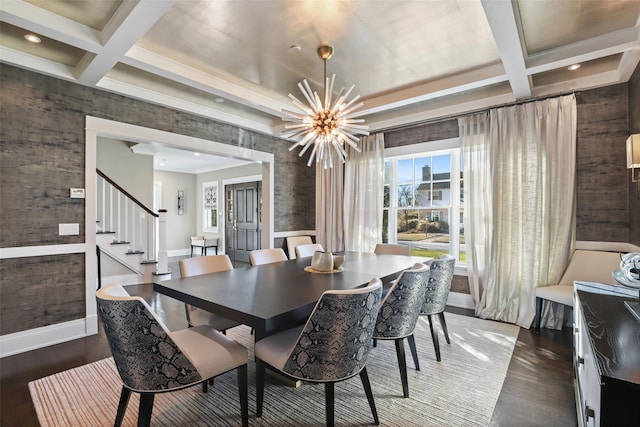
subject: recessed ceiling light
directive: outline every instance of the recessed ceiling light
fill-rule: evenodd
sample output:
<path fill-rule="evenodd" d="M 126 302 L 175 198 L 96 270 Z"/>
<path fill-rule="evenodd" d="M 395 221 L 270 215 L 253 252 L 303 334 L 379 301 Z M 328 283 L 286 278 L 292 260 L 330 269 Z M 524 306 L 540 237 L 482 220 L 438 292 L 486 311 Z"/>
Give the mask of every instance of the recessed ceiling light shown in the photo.
<path fill-rule="evenodd" d="M 24 38 L 28 41 L 32 43 L 41 43 L 41 38 L 34 34 L 30 33 L 24 35 Z"/>
<path fill-rule="evenodd" d="M 301 50 L 301 46 L 297 44 L 294 44 L 290 46 L 290 51 L 293 52 L 300 52 Z"/>
<path fill-rule="evenodd" d="M 568 67 L 568 70 L 573 71 L 579 69 L 581 66 L 581 64 L 573 64 Z"/>
<path fill-rule="evenodd" d="M 193 155 L 196 156 L 200 156 L 200 153 L 196 152 L 194 152 Z"/>

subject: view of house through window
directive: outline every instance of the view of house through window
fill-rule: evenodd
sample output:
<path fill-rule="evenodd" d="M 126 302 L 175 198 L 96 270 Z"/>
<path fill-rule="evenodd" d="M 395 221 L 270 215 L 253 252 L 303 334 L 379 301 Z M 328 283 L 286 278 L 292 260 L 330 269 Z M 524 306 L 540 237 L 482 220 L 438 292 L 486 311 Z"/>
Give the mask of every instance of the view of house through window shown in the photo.
<path fill-rule="evenodd" d="M 443 254 L 453 254 L 462 265 L 467 261 L 464 243 L 463 210 L 462 189 L 463 183 L 459 149 L 450 149 L 433 152 L 400 156 L 385 159 L 384 213 L 383 222 L 383 242 L 406 244 L 412 246 L 412 254 L 417 256 L 438 257 Z"/>

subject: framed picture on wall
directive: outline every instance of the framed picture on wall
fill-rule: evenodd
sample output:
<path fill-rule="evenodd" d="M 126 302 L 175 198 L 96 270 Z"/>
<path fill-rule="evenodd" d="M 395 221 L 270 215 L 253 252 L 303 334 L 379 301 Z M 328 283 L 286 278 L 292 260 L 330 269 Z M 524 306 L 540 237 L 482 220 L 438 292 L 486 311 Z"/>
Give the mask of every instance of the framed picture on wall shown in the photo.
<path fill-rule="evenodd" d="M 218 233 L 218 181 L 214 182 L 207 182 L 203 183 L 203 231 Z"/>

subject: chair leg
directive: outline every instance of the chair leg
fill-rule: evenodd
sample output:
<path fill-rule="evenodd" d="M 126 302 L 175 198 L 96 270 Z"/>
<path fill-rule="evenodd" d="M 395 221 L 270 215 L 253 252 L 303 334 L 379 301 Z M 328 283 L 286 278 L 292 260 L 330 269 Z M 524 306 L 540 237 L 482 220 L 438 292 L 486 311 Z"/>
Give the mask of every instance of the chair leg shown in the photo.
<path fill-rule="evenodd" d="M 335 425 L 334 414 L 335 397 L 334 390 L 334 382 L 326 382 L 325 385 L 325 402 L 326 424 L 327 427 L 332 427 Z"/>
<path fill-rule="evenodd" d="M 536 312 L 535 327 L 535 331 L 538 335 L 540 333 L 541 323 L 541 317 L 542 311 L 543 299 L 539 297 L 536 297 Z"/>
<path fill-rule="evenodd" d="M 265 363 L 261 360 L 255 357 L 256 369 L 256 416 L 261 418 L 262 414 L 263 404 L 265 380 Z"/>
<path fill-rule="evenodd" d="M 374 338 L 373 341 L 373 347 L 377 347 L 377 339 Z"/>
<path fill-rule="evenodd" d="M 394 341 L 396 349 L 398 364 L 402 386 L 403 392 L 403 397 L 409 397 L 408 382 L 406 363 L 406 359 L 404 347 L 404 342 L 402 338 L 396 339 Z"/>
<path fill-rule="evenodd" d="M 413 334 L 409 336 L 408 335 L 407 339 L 412 355 L 414 362 L 414 364 L 416 371 L 420 371 L 420 369 L 417 351 L 414 336 Z"/>
<path fill-rule="evenodd" d="M 242 423 L 242 427 L 248 427 L 248 383 L 247 366 L 246 364 L 237 368 L 237 376 L 240 402 Z"/>
<path fill-rule="evenodd" d="M 114 423 L 114 427 L 120 427 L 122 423 L 130 397 L 131 391 L 123 385 L 120 397 L 116 418 Z"/>
<path fill-rule="evenodd" d="M 205 395 L 208 391 L 208 381 L 206 380 L 202 382 L 202 390 L 204 394 L 205 392 Z"/>
<path fill-rule="evenodd" d="M 440 353 L 439 342 L 438 338 L 437 331 L 434 327 L 433 321 L 432 319 L 432 315 L 428 315 L 427 317 L 429 322 L 430 331 L 432 336 L 432 340 L 433 342 L 436 355 L 436 359 L 438 362 L 441 361 L 441 357 Z"/>
<path fill-rule="evenodd" d="M 375 425 L 379 425 L 379 421 L 377 412 L 372 391 L 367 371 L 365 366 L 360 373 L 360 377 L 365 391 L 374 420 Z"/>
<path fill-rule="evenodd" d="M 138 427 L 146 427 L 150 426 L 151 416 L 154 402 L 154 398 L 155 394 L 151 393 L 142 393 L 140 396 L 140 400 L 138 422 Z"/>
<path fill-rule="evenodd" d="M 440 322 L 442 327 L 447 344 L 451 344 L 449 337 L 448 331 L 444 314 L 444 312 L 440 312 L 439 315 Z"/>

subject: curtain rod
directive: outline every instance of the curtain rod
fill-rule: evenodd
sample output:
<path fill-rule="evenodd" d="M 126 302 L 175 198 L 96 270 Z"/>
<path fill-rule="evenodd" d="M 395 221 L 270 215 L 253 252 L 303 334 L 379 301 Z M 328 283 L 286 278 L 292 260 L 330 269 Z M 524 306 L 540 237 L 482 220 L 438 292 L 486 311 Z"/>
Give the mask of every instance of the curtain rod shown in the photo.
<path fill-rule="evenodd" d="M 551 96 L 543 96 L 535 98 L 530 98 L 513 101 L 514 102 L 494 106 L 481 108 L 461 113 L 456 113 L 436 118 L 428 119 L 411 124 L 394 126 L 386 128 L 382 128 L 379 132 L 382 133 L 413 128 L 427 125 L 447 121 L 453 119 L 483 112 L 487 112 L 493 109 L 498 108 L 509 107 L 547 99 L 551 99 L 568 95 L 570 94 L 579 95 L 583 91 L 569 91 Z"/>

